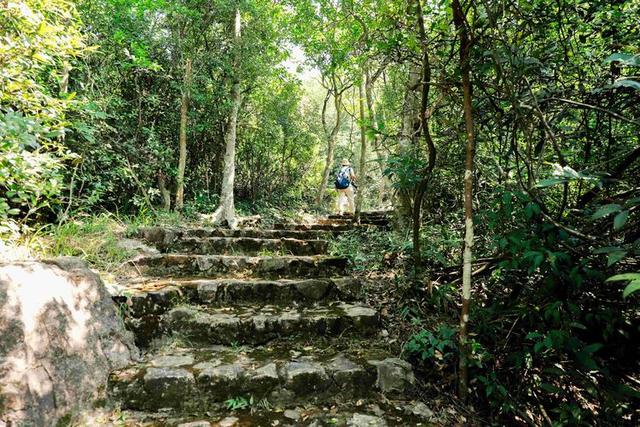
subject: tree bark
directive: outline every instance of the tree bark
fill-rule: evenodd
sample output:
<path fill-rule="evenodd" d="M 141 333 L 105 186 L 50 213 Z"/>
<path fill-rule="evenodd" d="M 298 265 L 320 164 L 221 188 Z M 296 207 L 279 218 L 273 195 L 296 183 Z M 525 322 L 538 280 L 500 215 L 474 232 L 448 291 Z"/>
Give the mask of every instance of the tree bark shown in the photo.
<path fill-rule="evenodd" d="M 385 158 L 380 149 L 380 135 L 376 132 L 375 136 L 373 139 L 373 148 L 376 154 L 376 161 L 380 170 L 379 195 L 379 205 L 383 204 L 385 195 L 389 186 L 388 180 L 384 173 L 385 171 Z M 365 91 L 369 120 L 369 124 L 374 127 L 376 131 L 377 131 L 382 127 L 378 121 L 373 94 L 373 92 L 376 76 L 371 77 L 367 70 L 366 75 Z"/>
<path fill-rule="evenodd" d="M 186 158 L 187 154 L 186 145 L 187 140 L 186 135 L 188 120 L 189 91 L 192 72 L 192 62 L 189 57 L 185 62 L 185 68 L 181 106 L 179 144 L 179 157 L 177 179 L 176 178 L 177 183 L 175 207 L 176 211 L 181 211 L 183 209 L 184 201 L 184 179 L 186 164 Z"/>
<path fill-rule="evenodd" d="M 429 129 L 427 113 L 427 108 L 429 97 L 431 73 L 425 25 L 421 0 L 416 0 L 416 11 L 418 20 L 420 36 L 423 51 L 422 66 L 422 79 L 421 84 L 422 90 L 420 110 L 420 125 L 422 134 L 428 149 L 428 157 L 427 164 L 421 172 L 421 179 L 416 189 L 414 198 L 413 211 L 413 230 L 413 249 L 414 267 L 417 274 L 420 270 L 421 266 L 421 245 L 420 238 L 422 202 L 435 165 L 436 157 L 436 150 Z"/>
<path fill-rule="evenodd" d="M 237 220 L 235 216 L 234 195 L 235 167 L 235 159 L 237 128 L 237 121 L 238 113 L 241 102 L 240 79 L 240 73 L 239 71 L 240 65 L 241 17 L 239 9 L 236 9 L 235 20 L 233 46 L 234 51 L 233 56 L 233 80 L 231 94 L 231 110 L 224 136 L 225 144 L 225 150 L 223 176 L 219 205 L 213 215 L 213 223 L 218 224 L 226 223 L 231 228 L 237 228 Z"/>
<path fill-rule="evenodd" d="M 468 397 L 468 361 L 469 357 L 468 328 L 470 300 L 471 296 L 472 264 L 472 253 L 474 233 L 473 220 L 473 180 L 474 158 L 474 137 L 472 103 L 472 89 L 470 79 L 470 65 L 469 61 L 471 41 L 468 32 L 466 16 L 458 0 L 453 0 L 452 8 L 455 27 L 460 38 L 460 62 L 464 103 L 464 114 L 466 133 L 466 152 L 464 182 L 464 202 L 465 232 L 463 258 L 462 293 L 462 305 L 460 317 L 460 329 L 459 336 L 460 348 L 458 396 L 465 402 Z"/>
<path fill-rule="evenodd" d="M 171 195 L 170 191 L 167 187 L 166 182 L 166 177 L 164 173 L 160 171 L 157 176 L 158 178 L 158 183 L 163 202 L 162 208 L 166 210 L 170 210 L 171 204 Z"/>
<path fill-rule="evenodd" d="M 342 94 L 344 89 L 338 90 L 337 83 L 334 75 L 331 80 L 331 88 L 326 96 L 330 97 L 330 92 L 333 92 L 334 101 L 334 105 L 336 112 L 336 120 L 335 125 L 327 137 L 327 154 L 325 162 L 325 167 L 323 173 L 323 178 L 319 188 L 316 200 L 316 205 L 320 207 L 323 199 L 325 190 L 327 186 L 333 162 L 333 157 L 336 139 L 340 128 L 342 110 L 341 106 L 342 102 Z M 326 97 L 322 115 L 326 133 L 326 108 L 328 99 Z"/>
<path fill-rule="evenodd" d="M 360 178 L 358 181 L 358 190 L 356 202 L 355 220 L 359 223 L 360 221 L 360 213 L 362 208 L 363 196 L 366 185 L 365 174 L 367 145 L 366 136 L 365 109 L 365 95 L 364 82 L 362 80 L 359 85 L 360 135 L 360 154 L 358 175 Z M 362 78 L 364 80 L 364 72 Z"/>

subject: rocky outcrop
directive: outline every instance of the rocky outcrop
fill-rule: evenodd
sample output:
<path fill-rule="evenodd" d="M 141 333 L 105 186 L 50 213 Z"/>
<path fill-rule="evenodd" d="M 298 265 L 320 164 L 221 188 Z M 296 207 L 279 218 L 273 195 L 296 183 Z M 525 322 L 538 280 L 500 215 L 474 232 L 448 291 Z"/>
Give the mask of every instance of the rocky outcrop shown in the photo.
<path fill-rule="evenodd" d="M 81 260 L 74 258 L 62 258 L 47 262 L 23 262 L 0 265 L 0 425 L 35 426 L 51 426 L 63 419 L 69 419 L 92 406 L 103 397 L 109 372 L 129 364 L 139 356 L 132 334 L 125 330 L 112 300 L 99 276 L 90 271 Z"/>

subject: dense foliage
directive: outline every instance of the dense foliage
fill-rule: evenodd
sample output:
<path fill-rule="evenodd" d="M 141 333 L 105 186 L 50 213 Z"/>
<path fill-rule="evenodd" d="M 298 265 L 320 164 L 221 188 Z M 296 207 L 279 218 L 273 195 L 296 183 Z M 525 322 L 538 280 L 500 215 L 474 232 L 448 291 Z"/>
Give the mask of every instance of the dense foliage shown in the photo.
<path fill-rule="evenodd" d="M 12 0 L 0 3 L 0 234 L 39 223 L 57 223 L 102 209 L 122 213 L 157 211 L 171 206 L 177 183 L 181 99 L 188 96 L 186 213 L 214 211 L 220 190 L 233 84 L 240 81 L 242 98 L 238 116 L 235 193 L 238 205 L 255 212 L 261 207 L 301 207 L 328 209 L 331 203 L 325 195 L 333 168 L 343 156 L 356 165 L 365 207 L 394 207 L 397 221 L 396 235 L 369 240 L 371 254 L 363 256 L 360 240 L 341 242 L 361 271 L 372 261 L 400 256 L 404 263 L 375 263 L 375 268 L 402 268 L 410 286 L 404 295 L 408 321 L 437 313 L 437 324 L 414 320 L 404 350 L 428 381 L 441 381 L 453 392 L 459 354 L 469 352 L 471 400 L 494 423 L 638 425 L 640 389 L 637 343 L 639 339 L 640 209 L 640 1 L 464 1 L 462 7 L 466 21 L 453 22 L 453 2 L 414 0 L 161 0 Z M 465 63 L 470 68 L 475 144 L 473 181 L 475 238 L 469 341 L 456 340 L 463 226 L 463 180 L 466 137 L 462 80 Z M 232 43 L 235 10 L 239 10 L 243 26 L 239 57 Z M 311 72 L 298 73 L 291 52 L 301 50 Z M 469 35 L 468 59 L 461 56 L 461 28 Z M 193 63 L 193 77 L 186 79 L 186 62 Z"/>

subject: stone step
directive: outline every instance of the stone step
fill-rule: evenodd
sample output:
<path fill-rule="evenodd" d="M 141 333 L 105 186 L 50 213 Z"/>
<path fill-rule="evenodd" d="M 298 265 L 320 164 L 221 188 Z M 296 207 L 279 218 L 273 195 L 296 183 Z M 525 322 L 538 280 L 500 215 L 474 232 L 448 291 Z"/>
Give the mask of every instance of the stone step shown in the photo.
<path fill-rule="evenodd" d="M 328 277 L 345 275 L 348 263 L 347 258 L 315 255 L 316 256 L 265 256 L 261 257 L 220 255 L 160 254 L 156 255 L 141 256 L 131 261 L 140 274 L 161 277 L 207 277 L 211 278 L 228 277 L 252 277 L 269 278 Z"/>
<path fill-rule="evenodd" d="M 139 317 L 162 314 L 179 304 L 187 302 L 195 304 L 216 306 L 224 304 L 262 303 L 279 304 L 311 304 L 321 301 L 353 301 L 359 297 L 361 287 L 360 281 L 353 278 L 336 278 L 264 280 L 256 279 L 174 279 L 147 280 L 126 285 L 122 294 L 113 297 L 116 302 L 126 308 L 126 315 L 130 317 Z"/>
<path fill-rule="evenodd" d="M 150 244 L 155 246 L 162 250 L 170 246 L 182 238 L 209 238 L 213 237 L 228 238 L 278 239 L 319 240 L 330 238 L 333 235 L 329 232 L 320 230 L 292 230 L 276 229 L 272 230 L 252 229 L 238 229 L 234 230 L 222 228 L 181 228 L 159 227 L 143 227 L 137 230 L 136 236 Z"/>
<path fill-rule="evenodd" d="M 108 395 L 125 409 L 152 411 L 169 408 L 182 413 L 201 414 L 223 410 L 226 400 L 242 398 L 256 402 L 264 400 L 270 405 L 315 404 L 326 402 L 341 402 L 367 397 L 381 391 L 390 396 L 401 394 L 411 388 L 415 381 L 410 363 L 391 357 L 385 351 L 377 349 L 369 350 L 367 344 L 363 343 L 346 352 L 339 352 L 330 348 L 327 352 L 310 346 L 292 350 L 286 344 L 246 349 L 241 347 L 175 348 L 163 349 L 148 356 L 139 363 L 114 372 L 109 376 Z"/>
<path fill-rule="evenodd" d="M 239 306 L 220 308 L 205 306 L 181 305 L 174 307 L 162 314 L 146 315 L 138 318 L 129 317 L 124 321 L 127 327 L 134 332 L 137 344 L 144 346 L 153 344 L 154 340 L 163 337 L 173 337 L 194 343 L 209 344 L 262 344 L 281 337 L 304 337 L 331 336 L 345 334 L 352 336 L 368 336 L 376 333 L 379 325 L 379 317 L 377 311 L 364 305 L 341 302 L 336 302 L 312 307 L 287 307 L 270 305 L 260 306 Z"/>
<path fill-rule="evenodd" d="M 382 211 L 368 211 L 359 213 L 362 219 L 386 219 L 390 218 L 393 214 L 393 210 L 384 210 Z M 353 215 L 348 213 L 343 214 L 345 215 L 331 214 L 326 217 L 332 219 L 337 219 L 353 217 Z"/>
<path fill-rule="evenodd" d="M 197 254 L 249 255 L 300 255 L 304 256 L 325 254 L 327 252 L 328 242 L 324 240 L 304 240 L 287 238 L 277 239 L 254 238 L 244 237 L 186 237 L 177 240 L 162 249 L 167 252 L 177 252 Z"/>
<path fill-rule="evenodd" d="M 317 223 L 307 224 L 287 223 L 283 223 L 275 224 L 273 228 L 281 230 L 300 231 L 323 231 L 327 232 L 338 233 L 348 231 L 357 227 L 349 221 L 342 223 Z"/>
<path fill-rule="evenodd" d="M 267 399 L 250 401 L 246 399 L 247 405 L 244 409 L 211 411 L 202 415 L 181 415 L 179 411 L 164 409 L 156 412 L 129 410 L 118 411 L 118 415 L 123 419 L 121 427 L 161 426 L 166 427 L 250 427 L 275 426 L 330 427 L 334 426 L 351 427 L 432 427 L 468 425 L 465 419 L 457 420 L 450 414 L 458 414 L 456 410 L 434 412 L 424 403 L 415 401 L 383 399 L 374 392 L 370 397 L 351 401 L 331 402 L 331 406 L 318 404 L 290 405 L 274 408 Z"/>

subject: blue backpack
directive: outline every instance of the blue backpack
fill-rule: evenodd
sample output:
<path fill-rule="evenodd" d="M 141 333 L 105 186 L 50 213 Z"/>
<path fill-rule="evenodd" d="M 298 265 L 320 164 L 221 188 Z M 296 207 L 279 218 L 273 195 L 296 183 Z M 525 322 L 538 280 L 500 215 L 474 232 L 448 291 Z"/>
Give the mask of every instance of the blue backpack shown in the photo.
<path fill-rule="evenodd" d="M 335 188 L 338 189 L 344 189 L 348 188 L 351 183 L 350 181 L 350 177 L 349 170 L 350 172 L 350 167 L 344 167 L 340 169 L 340 170 L 336 175 L 335 184 Z"/>

